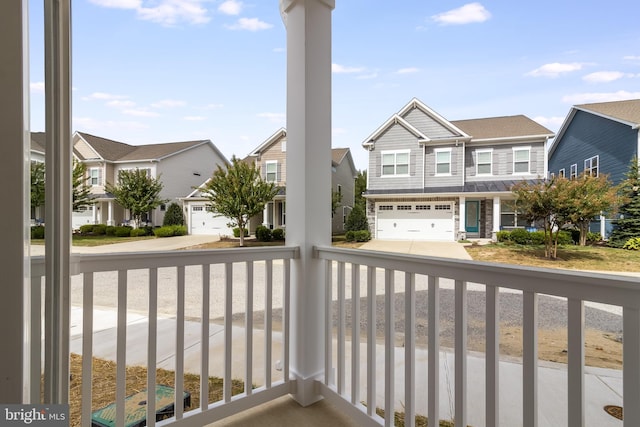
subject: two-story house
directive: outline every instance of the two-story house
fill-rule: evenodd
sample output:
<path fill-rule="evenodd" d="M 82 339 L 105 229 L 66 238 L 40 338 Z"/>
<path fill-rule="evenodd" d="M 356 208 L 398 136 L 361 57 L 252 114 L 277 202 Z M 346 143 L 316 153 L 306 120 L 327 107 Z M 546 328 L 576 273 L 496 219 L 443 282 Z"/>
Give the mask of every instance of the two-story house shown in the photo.
<path fill-rule="evenodd" d="M 278 195 L 266 206 L 261 218 L 253 218 L 251 222 L 251 231 L 261 224 L 273 229 L 286 227 L 286 156 L 287 134 L 286 129 L 281 128 L 262 143 L 243 160 L 256 163 L 260 167 L 262 178 L 269 182 L 274 182 L 280 189 Z M 343 233 L 346 219 L 354 203 L 355 179 L 358 174 L 349 148 L 335 148 L 331 150 L 332 191 L 341 194 L 341 201 L 332 218 L 332 234 Z"/>
<path fill-rule="evenodd" d="M 624 180 L 632 159 L 637 158 L 640 151 L 640 99 L 574 105 L 569 112 L 549 150 L 549 174 L 574 178 L 584 173 L 595 175 L 607 174 L 615 186 Z M 604 238 L 609 235 L 612 228 L 612 218 L 607 219 L 605 214 L 592 227 L 593 231 L 599 231 Z"/>
<path fill-rule="evenodd" d="M 117 225 L 130 219 L 128 212 L 116 203 L 113 196 L 105 191 L 105 183 L 117 184 L 119 171 L 134 169 L 146 169 L 149 176 L 160 179 L 163 185 L 160 197 L 170 202 L 178 202 L 180 197 L 191 192 L 194 187 L 202 183 L 203 177 L 209 176 L 218 164 L 226 164 L 227 160 L 224 156 L 210 140 L 204 140 L 163 143 L 135 146 L 80 132 L 73 134 L 73 148 L 76 159 L 87 166 L 88 181 L 95 204 L 79 211 L 73 212 L 73 227 L 78 228 L 81 224 L 94 223 L 104 223 L 108 225 Z M 144 220 L 153 225 L 162 225 L 167 204 L 163 204 L 149 213 Z"/>
<path fill-rule="evenodd" d="M 501 229 L 527 226 L 526 221 L 516 211 L 511 188 L 516 183 L 523 180 L 535 180 L 546 176 L 547 142 L 555 134 L 536 122 L 522 115 L 453 121 L 449 121 L 415 98 L 373 132 L 362 144 L 369 152 L 369 166 L 367 190 L 365 194 L 369 223 L 375 238 L 393 240 L 453 240 L 467 238 L 495 238 L 495 233 Z"/>

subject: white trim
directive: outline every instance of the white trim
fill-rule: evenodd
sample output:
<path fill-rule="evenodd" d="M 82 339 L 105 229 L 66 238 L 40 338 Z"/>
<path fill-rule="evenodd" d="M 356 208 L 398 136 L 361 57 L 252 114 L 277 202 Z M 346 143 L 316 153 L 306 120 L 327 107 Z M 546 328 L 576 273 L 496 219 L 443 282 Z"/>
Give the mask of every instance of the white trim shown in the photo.
<path fill-rule="evenodd" d="M 381 151 L 380 156 L 380 177 L 384 178 L 393 177 L 410 177 L 411 149 L 404 149 L 402 150 L 385 150 Z M 407 154 L 407 173 L 398 174 L 397 171 L 398 166 L 397 157 L 398 154 Z M 384 174 L 384 165 L 385 167 L 384 159 L 385 155 L 393 155 L 394 159 L 393 163 L 394 173 L 392 174 Z M 403 165 L 405 163 L 400 163 Z"/>
<path fill-rule="evenodd" d="M 493 150 L 494 149 L 491 148 L 487 149 L 477 149 L 475 150 L 476 156 L 476 175 L 479 176 L 488 176 L 493 175 Z M 490 157 L 489 161 L 490 171 L 487 173 L 480 173 L 479 171 L 479 167 L 480 163 L 479 158 L 480 154 L 487 154 L 485 153 L 489 153 Z M 485 163 L 482 164 L 486 164 L 486 161 Z"/>
<path fill-rule="evenodd" d="M 578 174 L 577 169 L 577 163 L 575 163 L 570 166 L 570 174 L 569 178 L 572 179 L 573 179 L 577 178 Z"/>
<path fill-rule="evenodd" d="M 513 158 L 512 161 L 512 175 L 527 175 L 531 173 L 531 146 L 523 147 L 520 146 L 516 147 L 512 147 Z M 528 155 L 527 162 L 527 172 L 516 172 L 516 151 L 527 151 Z M 521 164 L 524 161 L 520 161 Z"/>
<path fill-rule="evenodd" d="M 589 162 L 589 174 L 593 176 L 592 172 L 594 168 L 595 170 L 595 177 L 599 176 L 600 163 L 599 159 L 599 155 L 596 155 L 591 157 L 584 160 L 584 167 L 583 172 L 586 173 L 587 171 L 587 162 Z M 593 162 L 594 158 L 596 160 L 596 164 L 595 169 L 593 166 Z"/>
<path fill-rule="evenodd" d="M 276 183 L 279 181 L 278 178 L 278 161 L 276 160 L 266 160 L 265 163 L 265 181 L 268 182 L 272 182 Z M 275 173 L 275 179 L 273 180 L 269 180 L 268 177 L 270 172 L 269 171 L 269 166 L 271 165 L 275 165 L 275 171 L 272 173 Z"/>
<path fill-rule="evenodd" d="M 566 173 L 565 168 L 561 168 L 558 173 L 558 176 L 561 177 L 566 178 Z"/>
<path fill-rule="evenodd" d="M 446 148 L 440 148 L 434 149 L 435 160 L 435 164 L 434 175 L 437 176 L 452 176 L 452 149 L 453 148 L 450 147 Z M 438 155 L 439 153 L 443 153 L 448 151 L 449 155 L 449 161 L 448 163 L 449 167 L 449 171 L 446 173 L 439 173 L 438 170 L 438 164 L 445 164 L 443 163 L 439 163 L 438 160 Z"/>

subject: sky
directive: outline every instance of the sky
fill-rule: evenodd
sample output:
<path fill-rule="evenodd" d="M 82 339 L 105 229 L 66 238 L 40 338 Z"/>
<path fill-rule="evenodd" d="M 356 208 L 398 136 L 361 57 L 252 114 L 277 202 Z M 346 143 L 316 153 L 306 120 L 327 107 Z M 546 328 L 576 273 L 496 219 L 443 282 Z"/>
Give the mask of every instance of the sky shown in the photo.
<path fill-rule="evenodd" d="M 367 169 L 367 152 L 361 145 L 373 131 L 415 97 L 450 121 L 524 114 L 556 133 L 574 104 L 640 98 L 640 3 L 636 0 L 552 0 L 518 1 L 336 0 L 332 34 L 332 147 L 350 147 L 357 169 Z M 246 156 L 286 123 L 286 35 L 277 0 L 72 0 L 72 129 L 134 145 L 208 139 L 228 158 Z M 44 131 L 44 57 L 42 0 L 29 0 L 30 30 L 31 131 Z"/>

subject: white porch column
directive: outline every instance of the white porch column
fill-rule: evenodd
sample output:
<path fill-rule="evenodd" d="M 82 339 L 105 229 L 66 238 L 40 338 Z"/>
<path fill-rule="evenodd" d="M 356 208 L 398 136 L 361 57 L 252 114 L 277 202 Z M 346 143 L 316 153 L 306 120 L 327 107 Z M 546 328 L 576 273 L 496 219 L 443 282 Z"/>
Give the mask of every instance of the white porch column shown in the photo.
<path fill-rule="evenodd" d="M 313 245 L 331 245 L 331 231 L 330 227 L 331 207 L 330 191 L 331 187 L 331 13 L 335 5 L 335 0 L 280 0 L 280 8 L 287 31 L 287 153 L 287 206 L 288 210 L 286 244 L 300 247 L 300 257 L 292 262 L 291 317 L 291 372 L 297 382 L 294 398 L 304 407 L 321 399 L 314 386 L 314 380 L 323 375 L 324 359 L 324 274 L 322 261 L 313 258 Z"/>
<path fill-rule="evenodd" d="M 500 231 L 501 219 L 501 198 L 498 196 L 494 196 L 493 201 L 493 221 L 492 240 L 497 242 L 497 232 Z"/>
<path fill-rule="evenodd" d="M 457 238 L 458 240 L 462 239 L 466 239 L 466 196 L 459 196 L 459 229 Z"/>
<path fill-rule="evenodd" d="M 271 202 L 267 203 L 266 203 L 264 208 L 263 211 L 263 221 L 262 225 L 268 228 L 269 226 L 269 213 L 270 207 Z"/>
<path fill-rule="evenodd" d="M 601 239 L 605 239 L 606 237 L 606 218 L 604 215 L 600 215 L 600 231 Z"/>
<path fill-rule="evenodd" d="M 114 201 L 110 200 L 108 202 L 108 216 L 107 225 L 111 226 L 115 225 L 115 223 L 113 217 L 113 202 Z"/>
<path fill-rule="evenodd" d="M 98 222 L 98 217 L 97 213 L 99 208 L 99 203 L 96 203 L 92 205 L 92 217 L 93 224 L 97 224 Z"/>
<path fill-rule="evenodd" d="M 6 208 L 0 211 L 0 223 L 5 225 L 2 236 L 3 248 L 0 264 L 2 275 L 2 297 L 0 301 L 0 334 L 4 351 L 0 352 L 0 402 L 17 404 L 29 402 L 29 379 L 28 372 L 29 350 L 28 334 L 29 322 L 29 279 L 30 273 L 29 252 L 29 150 L 30 144 L 29 121 L 29 80 L 27 44 L 28 34 L 28 0 L 5 0 L 0 2 L 0 27 L 2 31 L 0 43 L 0 137 L 0 179 L 4 184 L 0 190 L 0 196 Z"/>

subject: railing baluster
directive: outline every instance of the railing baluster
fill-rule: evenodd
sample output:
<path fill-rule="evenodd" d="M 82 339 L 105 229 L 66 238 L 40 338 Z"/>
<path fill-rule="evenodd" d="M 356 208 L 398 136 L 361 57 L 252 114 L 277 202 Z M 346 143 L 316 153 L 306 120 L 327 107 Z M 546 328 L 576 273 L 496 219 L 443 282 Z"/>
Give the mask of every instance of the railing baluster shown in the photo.
<path fill-rule="evenodd" d="M 568 426 L 585 426 L 585 412 L 584 365 L 584 301 L 576 299 L 569 299 L 568 302 Z"/>
<path fill-rule="evenodd" d="M 41 402 L 41 387 L 42 365 L 42 276 L 32 273 L 31 282 L 31 297 L 30 332 L 31 336 L 30 341 L 31 345 L 30 362 L 30 403 L 37 404 Z"/>
<path fill-rule="evenodd" d="M 467 283 L 456 279 L 455 284 L 455 380 L 455 423 L 463 426 L 467 426 Z"/>
<path fill-rule="evenodd" d="M 328 260 L 325 263 L 325 370 L 324 374 L 325 380 L 325 385 L 329 386 L 332 381 L 332 356 L 333 358 L 332 349 L 332 326 L 333 322 L 332 317 L 332 287 L 333 283 L 332 278 L 332 268 L 333 262 Z"/>
<path fill-rule="evenodd" d="M 290 349 L 290 305 L 291 295 L 290 289 L 291 263 L 289 259 L 285 259 L 283 262 L 284 287 L 283 312 L 283 324 L 284 346 L 283 356 L 284 362 L 284 381 L 289 381 L 290 369 L 289 359 Z"/>
<path fill-rule="evenodd" d="M 127 270 L 118 270 L 118 296 L 117 319 L 116 370 L 116 425 L 120 426 L 124 425 L 125 415 L 126 379 L 126 349 L 127 327 Z"/>
<path fill-rule="evenodd" d="M 202 290 L 201 323 L 201 355 L 200 378 L 200 407 L 203 411 L 207 409 L 209 401 L 208 397 L 209 395 L 209 354 L 210 312 L 210 264 L 204 264 L 201 266 L 202 276 Z"/>
<path fill-rule="evenodd" d="M 359 404 L 360 394 L 360 312 L 360 266 L 357 264 L 351 264 L 352 305 L 351 322 L 352 329 L 351 333 L 352 337 L 351 374 L 351 401 L 353 405 Z"/>
<path fill-rule="evenodd" d="M 156 381 L 157 357 L 157 329 L 158 285 L 158 268 L 149 268 L 149 283 L 148 334 L 147 365 L 147 426 L 151 427 L 155 426 L 156 402 L 156 398 L 148 398 L 152 395 L 155 395 Z"/>
<path fill-rule="evenodd" d="M 538 294 L 526 290 L 523 294 L 523 422 L 524 427 L 537 427 L 538 423 L 538 342 L 537 336 L 538 314 Z"/>
<path fill-rule="evenodd" d="M 385 269 L 385 410 L 385 426 L 389 427 L 394 425 L 394 417 L 395 389 L 394 385 L 395 379 L 395 351 L 395 298 L 394 271 L 389 269 Z"/>
<path fill-rule="evenodd" d="M 440 373 L 439 369 L 440 349 L 440 294 L 439 279 L 430 274 L 428 277 L 428 414 L 428 418 L 437 424 L 440 418 L 439 411 L 439 406 L 440 400 L 439 391 Z"/>
<path fill-rule="evenodd" d="M 223 390 L 223 399 L 225 403 L 231 402 L 231 389 L 232 355 L 232 313 L 233 291 L 233 263 L 225 263 L 225 298 L 224 321 L 224 340 L 225 344 L 224 351 L 224 367 Z M 267 316 L 266 309 L 265 311 L 265 320 Z"/>
<path fill-rule="evenodd" d="M 254 264 L 250 260 L 246 265 L 247 280 L 246 297 L 245 324 L 245 345 L 246 349 L 245 368 L 245 393 L 248 395 L 252 395 L 253 373 L 252 367 L 253 363 L 253 312 L 254 278 Z"/>
<path fill-rule="evenodd" d="M 346 321 L 345 304 L 345 262 L 338 262 L 338 268 L 337 279 L 338 287 L 337 292 L 338 296 L 337 305 L 337 393 L 343 395 L 345 388 L 345 343 L 346 329 L 345 325 Z"/>
<path fill-rule="evenodd" d="M 415 427 L 415 402 L 414 398 L 416 389 L 415 382 L 415 317 L 416 314 L 415 305 L 416 294 L 415 289 L 415 274 L 409 273 L 405 273 L 405 332 L 404 336 L 405 358 L 405 389 L 404 393 L 405 399 L 405 404 L 404 408 L 405 416 L 405 426 L 410 427 Z"/>
<path fill-rule="evenodd" d="M 273 352 L 272 348 L 272 337 L 273 295 L 273 264 L 272 260 L 266 260 L 266 275 L 265 316 L 265 385 L 267 389 L 270 389 L 272 385 L 272 356 Z"/>
<path fill-rule="evenodd" d="M 175 416 L 177 420 L 182 419 L 184 411 L 183 399 L 184 385 L 184 350 L 185 318 L 185 267 L 180 265 L 177 269 L 177 304 L 176 327 L 176 334 L 175 391 Z"/>
<path fill-rule="evenodd" d="M 623 389 L 624 427 L 640 426 L 640 405 L 637 404 L 640 398 L 640 310 L 623 306 Z"/>
<path fill-rule="evenodd" d="M 486 420 L 486 425 L 489 426 L 499 427 L 499 339 L 500 335 L 499 324 L 499 288 L 492 285 L 486 285 L 486 386 L 485 390 Z"/>
<path fill-rule="evenodd" d="M 367 266 L 367 414 L 371 416 L 375 415 L 376 403 L 376 344 L 377 340 L 376 331 L 376 288 L 375 284 L 376 274 L 376 269 L 371 266 Z"/>
<path fill-rule="evenodd" d="M 83 332 L 82 337 L 82 393 L 81 420 L 83 425 L 87 426 L 91 426 L 92 398 L 92 365 L 93 341 L 93 273 L 85 273 L 83 276 L 83 324 L 82 328 Z"/>

